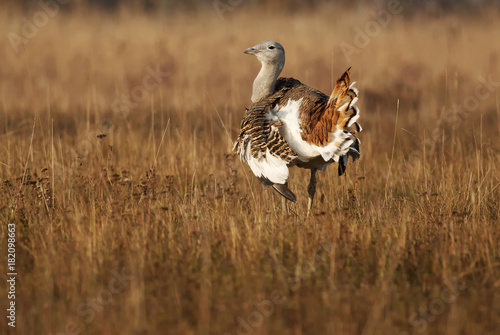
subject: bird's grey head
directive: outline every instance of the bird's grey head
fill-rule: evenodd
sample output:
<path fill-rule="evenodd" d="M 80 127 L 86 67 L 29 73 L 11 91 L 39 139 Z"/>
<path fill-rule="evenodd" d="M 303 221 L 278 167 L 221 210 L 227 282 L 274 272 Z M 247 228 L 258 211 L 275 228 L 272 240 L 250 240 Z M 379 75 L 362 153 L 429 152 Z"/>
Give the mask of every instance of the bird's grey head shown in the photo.
<path fill-rule="evenodd" d="M 285 53 L 282 45 L 273 41 L 265 41 L 245 50 L 244 53 L 248 54 L 255 55 L 261 63 L 261 69 L 254 81 L 253 85 L 252 98 L 251 97 L 252 102 L 256 102 L 268 97 L 275 92 L 275 88 L 277 79 L 283 68 L 285 63 Z"/>
<path fill-rule="evenodd" d="M 281 44 L 273 41 L 264 41 L 254 46 L 249 48 L 244 51 L 245 54 L 255 55 L 261 63 L 266 63 L 270 65 L 275 65 L 279 64 L 282 66 L 284 65 L 285 57 L 285 50 Z"/>

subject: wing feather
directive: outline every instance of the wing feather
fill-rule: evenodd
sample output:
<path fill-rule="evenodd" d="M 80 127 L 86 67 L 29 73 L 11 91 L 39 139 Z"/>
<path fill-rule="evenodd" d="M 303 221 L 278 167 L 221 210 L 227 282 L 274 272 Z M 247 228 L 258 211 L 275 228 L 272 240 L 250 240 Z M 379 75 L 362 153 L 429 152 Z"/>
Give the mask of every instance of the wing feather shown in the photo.
<path fill-rule="evenodd" d="M 247 108 L 241 124 L 241 130 L 233 149 L 238 154 L 243 161 L 247 162 L 253 172 L 259 179 L 263 183 L 268 186 L 275 184 L 285 184 L 288 178 L 288 165 L 297 155 L 291 148 L 279 132 L 277 127 L 273 125 L 270 119 L 270 111 L 287 89 L 287 87 L 283 87 L 273 95 L 256 103 L 253 104 Z"/>

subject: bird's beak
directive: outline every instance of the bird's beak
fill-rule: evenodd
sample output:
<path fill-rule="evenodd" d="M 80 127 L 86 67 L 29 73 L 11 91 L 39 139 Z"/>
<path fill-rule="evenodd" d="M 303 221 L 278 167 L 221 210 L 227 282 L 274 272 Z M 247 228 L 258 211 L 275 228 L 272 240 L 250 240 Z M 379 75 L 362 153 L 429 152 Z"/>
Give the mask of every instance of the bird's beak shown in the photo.
<path fill-rule="evenodd" d="M 244 52 L 245 54 L 249 54 L 254 55 L 258 53 L 259 51 L 253 47 L 251 47 L 244 50 Z"/>

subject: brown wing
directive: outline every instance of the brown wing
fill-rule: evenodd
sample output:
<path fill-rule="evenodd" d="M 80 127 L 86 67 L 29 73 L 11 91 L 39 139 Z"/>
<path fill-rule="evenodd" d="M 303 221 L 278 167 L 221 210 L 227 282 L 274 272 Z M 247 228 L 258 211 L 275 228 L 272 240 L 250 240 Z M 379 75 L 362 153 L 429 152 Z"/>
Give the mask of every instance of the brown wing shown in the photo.
<path fill-rule="evenodd" d="M 361 127 L 355 121 L 359 116 L 359 110 L 354 105 L 357 100 L 358 92 L 356 88 L 352 87 L 350 77 L 349 68 L 338 80 L 334 89 L 329 99 L 327 110 L 333 110 L 333 116 L 334 124 L 339 126 L 342 130 L 358 132 L 361 131 Z M 354 118 L 354 122 L 350 122 L 353 120 Z M 354 129 L 350 128 L 354 126 Z"/>
<path fill-rule="evenodd" d="M 309 142 L 309 135 L 315 131 L 318 132 L 324 132 L 323 136 L 327 138 L 328 134 L 327 132 L 328 127 L 317 127 L 316 131 L 314 128 L 319 123 L 323 122 L 321 118 L 328 102 L 328 96 L 320 91 L 303 84 L 299 81 L 292 78 L 278 78 L 277 88 L 286 87 L 289 89 L 284 91 L 278 103 L 281 106 L 286 106 L 289 100 L 297 101 L 302 99 L 300 110 L 300 124 L 302 132 L 302 139 Z"/>
<path fill-rule="evenodd" d="M 279 90 L 271 96 L 256 103 L 247 108 L 241 124 L 241 130 L 233 149 L 240 155 L 241 160 L 246 162 L 259 180 L 266 186 L 271 186 L 284 197 L 291 201 L 296 202 L 297 200 L 295 194 L 287 187 L 288 171 L 288 165 L 297 155 L 280 134 L 278 130 L 279 125 L 274 125 L 270 120 L 269 113 L 286 91 L 294 84 L 290 82 L 281 85 Z"/>
<path fill-rule="evenodd" d="M 250 145 L 251 155 L 255 158 L 265 154 L 267 150 L 272 154 L 287 162 L 293 160 L 297 155 L 290 147 L 283 137 L 280 134 L 277 128 L 273 126 L 266 116 L 273 107 L 290 87 L 289 85 L 280 85 L 279 90 L 271 96 L 258 102 L 253 104 L 247 108 L 241 124 L 241 130 L 233 149 L 240 155 L 244 154 L 246 144 L 250 140 Z"/>
<path fill-rule="evenodd" d="M 303 84 L 297 85 L 291 90 L 287 91 L 280 100 L 280 105 L 285 105 L 289 99 L 296 100 L 303 99 L 301 105 L 300 121 L 302 132 L 301 136 L 304 141 L 319 146 L 323 146 L 331 141 L 331 134 L 338 130 L 354 133 L 361 131 L 361 127 L 354 121 L 351 125 L 351 120 L 359 118 L 359 111 L 354 105 L 358 94 L 356 89 L 350 87 L 350 75 L 348 69 L 339 79 L 330 97 L 327 96 L 321 92 Z"/>
<path fill-rule="evenodd" d="M 359 109 L 354 105 L 357 99 L 358 93 L 357 89 L 353 87 L 348 69 L 339 79 L 336 84 L 330 97 L 293 79 L 281 78 L 281 85 L 291 87 L 283 95 L 280 99 L 279 106 L 286 106 L 289 100 L 297 101 L 301 98 L 299 118 L 302 140 L 320 147 L 333 144 L 338 148 L 345 148 L 346 144 L 349 145 L 348 150 L 345 154 L 338 157 L 339 167 L 339 175 L 344 173 L 348 158 L 351 157 L 355 160 L 359 157 L 359 140 L 355 135 L 363 129 L 356 121 L 359 117 Z M 295 161 L 299 166 L 308 168 L 315 165 L 315 159 L 305 163 Z M 293 81 L 293 85 L 289 84 Z"/>

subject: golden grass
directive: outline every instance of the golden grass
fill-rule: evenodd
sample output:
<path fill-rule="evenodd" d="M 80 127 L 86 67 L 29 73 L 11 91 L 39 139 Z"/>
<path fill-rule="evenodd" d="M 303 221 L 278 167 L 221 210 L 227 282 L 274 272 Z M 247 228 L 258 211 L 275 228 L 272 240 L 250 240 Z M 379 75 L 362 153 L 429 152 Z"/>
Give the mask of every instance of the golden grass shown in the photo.
<path fill-rule="evenodd" d="M 2 10 L 1 42 L 5 46 L 0 71 L 0 193 L 1 241 L 6 241 L 6 224 L 13 222 L 17 228 L 17 329 L 1 324 L 2 333 L 33 334 L 79 333 L 98 334 L 237 334 L 242 320 L 256 325 L 239 333 L 268 334 L 489 334 L 495 333 L 500 322 L 499 260 L 500 232 L 500 107 L 498 86 L 470 112 L 456 109 L 480 87 L 479 76 L 499 82 L 500 28 L 497 12 L 485 10 L 480 18 L 456 15 L 435 19 L 399 15 L 348 62 L 338 47 L 341 42 L 353 44 L 353 27 L 362 27 L 372 19 L 367 11 L 349 12 L 333 7 L 287 16 L 258 13 L 243 3 L 221 21 L 214 12 L 170 16 L 122 13 L 117 16 L 95 13 L 57 14 L 17 55 L 8 44 L 7 33 L 19 31 L 20 17 L 33 14 Z M 249 102 L 251 85 L 259 64 L 241 51 L 265 39 L 279 40 L 288 52 L 284 73 L 329 94 L 335 79 L 349 66 L 360 90 L 362 158 L 339 179 L 333 166 L 319 176 L 318 192 L 312 217 L 305 218 L 308 171 L 292 169 L 290 185 L 300 199 L 283 217 L 280 196 L 261 185 L 230 151 L 245 107 Z M 148 69 L 157 67 L 170 74 L 141 101 L 127 112 L 111 108 L 114 100 L 142 85 Z M 114 270 L 134 276 L 123 289 L 106 300 Z M 275 298 L 274 313 L 259 319 L 254 302 Z"/>

